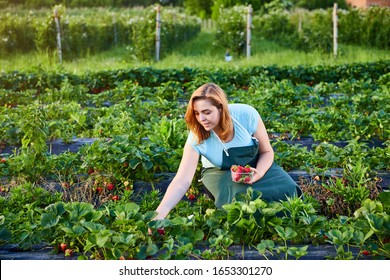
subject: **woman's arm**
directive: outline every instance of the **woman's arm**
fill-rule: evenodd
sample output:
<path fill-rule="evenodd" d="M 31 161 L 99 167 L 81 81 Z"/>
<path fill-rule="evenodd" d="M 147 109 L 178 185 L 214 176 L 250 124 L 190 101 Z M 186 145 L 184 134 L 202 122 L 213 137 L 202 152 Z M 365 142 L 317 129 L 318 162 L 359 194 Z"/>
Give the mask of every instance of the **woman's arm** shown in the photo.
<path fill-rule="evenodd" d="M 168 187 L 163 199 L 160 204 L 156 210 L 158 214 L 154 219 L 163 219 L 167 216 L 171 209 L 175 207 L 176 205 L 182 198 L 191 185 L 193 178 L 195 174 L 199 159 L 199 154 L 195 151 L 191 145 L 186 143 L 184 147 L 183 156 L 176 175 Z"/>
<path fill-rule="evenodd" d="M 265 174 L 271 166 L 274 160 L 274 152 L 272 147 L 264 124 L 260 117 L 256 131 L 253 136 L 258 140 L 259 146 L 259 158 L 256 167 L 254 176 L 252 182 L 260 180 Z"/>

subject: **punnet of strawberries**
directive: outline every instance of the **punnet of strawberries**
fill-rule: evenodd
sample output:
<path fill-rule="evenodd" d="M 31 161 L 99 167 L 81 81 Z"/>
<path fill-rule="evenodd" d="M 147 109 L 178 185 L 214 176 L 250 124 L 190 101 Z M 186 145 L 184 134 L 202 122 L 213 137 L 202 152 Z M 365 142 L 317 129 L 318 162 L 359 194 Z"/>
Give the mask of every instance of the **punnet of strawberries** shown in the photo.
<path fill-rule="evenodd" d="M 250 166 L 248 165 L 244 166 L 238 165 L 232 165 L 230 169 L 231 171 L 232 180 L 235 182 L 240 183 L 250 183 L 252 180 L 254 172 L 252 171 Z"/>

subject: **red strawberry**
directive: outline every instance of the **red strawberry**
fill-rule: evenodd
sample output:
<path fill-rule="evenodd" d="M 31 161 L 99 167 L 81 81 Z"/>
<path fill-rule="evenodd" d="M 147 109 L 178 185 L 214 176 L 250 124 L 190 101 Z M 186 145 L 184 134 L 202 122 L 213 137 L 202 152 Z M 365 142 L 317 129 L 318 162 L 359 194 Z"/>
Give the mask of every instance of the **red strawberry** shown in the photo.
<path fill-rule="evenodd" d="M 251 172 L 251 167 L 249 166 L 247 166 L 244 168 L 244 172 L 249 173 Z"/>
<path fill-rule="evenodd" d="M 244 180 L 246 183 L 249 183 L 251 180 L 250 176 L 246 176 Z"/>
<path fill-rule="evenodd" d="M 6 161 L 5 157 L 4 159 L 3 157 L 0 162 L 3 163 L 7 162 Z"/>
<path fill-rule="evenodd" d="M 165 235 L 165 230 L 163 228 L 159 228 L 158 230 L 157 228 L 158 233 L 162 236 Z"/>
<path fill-rule="evenodd" d="M 67 244 L 66 243 L 62 243 L 61 242 L 60 247 L 63 252 L 65 252 L 65 251 L 67 248 Z"/>
<path fill-rule="evenodd" d="M 107 186 L 107 189 L 110 191 L 114 189 L 115 185 L 113 183 L 109 183 Z"/>
<path fill-rule="evenodd" d="M 362 253 L 364 255 L 370 255 L 370 252 L 366 250 L 363 250 Z"/>
<path fill-rule="evenodd" d="M 89 176 L 90 175 L 94 173 L 94 169 L 92 168 L 91 167 L 88 171 Z"/>
<path fill-rule="evenodd" d="M 103 190 L 103 188 L 101 187 L 97 187 L 96 190 L 96 192 L 101 193 Z"/>
<path fill-rule="evenodd" d="M 116 201 L 119 200 L 119 196 L 116 195 L 112 197 L 112 200 Z"/>
<path fill-rule="evenodd" d="M 193 194 L 190 194 L 188 197 L 189 200 L 194 201 L 196 198 L 197 197 Z"/>

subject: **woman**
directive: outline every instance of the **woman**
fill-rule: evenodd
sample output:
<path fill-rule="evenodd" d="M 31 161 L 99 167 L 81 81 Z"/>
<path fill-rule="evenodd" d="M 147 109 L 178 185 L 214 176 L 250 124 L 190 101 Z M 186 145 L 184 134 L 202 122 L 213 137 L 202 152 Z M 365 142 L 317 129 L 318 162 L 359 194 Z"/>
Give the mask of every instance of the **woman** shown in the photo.
<path fill-rule="evenodd" d="M 274 153 L 263 122 L 259 114 L 253 107 L 243 104 L 229 104 L 225 93 L 217 84 L 209 83 L 201 86 L 191 96 L 186 112 L 185 119 L 190 131 L 185 145 L 181 162 L 176 175 L 170 184 L 161 203 L 156 210 L 158 214 L 155 219 L 164 219 L 170 211 L 182 198 L 190 186 L 197 168 L 200 156 L 202 160 L 202 182 L 214 197 L 216 206 L 220 207 L 224 204 L 231 202 L 237 192 L 245 192 L 249 184 L 253 189 L 261 191 L 263 199 L 267 201 L 276 201 L 285 199 L 289 196 L 301 195 L 300 189 L 292 178 L 278 166 L 274 162 Z M 254 174 L 252 180 L 246 183 L 236 183 L 232 181 L 230 171 L 231 165 L 246 165 L 249 164 Z"/>

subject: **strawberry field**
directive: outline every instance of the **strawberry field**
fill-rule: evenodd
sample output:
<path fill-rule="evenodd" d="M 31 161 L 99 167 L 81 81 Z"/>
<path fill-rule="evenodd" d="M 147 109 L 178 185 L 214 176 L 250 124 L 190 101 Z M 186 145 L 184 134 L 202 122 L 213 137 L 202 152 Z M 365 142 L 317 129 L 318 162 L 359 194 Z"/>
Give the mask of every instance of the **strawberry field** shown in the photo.
<path fill-rule="evenodd" d="M 331 248 L 323 258 L 346 259 L 390 259 L 389 179 L 390 137 L 390 61 L 381 61 L 374 63 L 305 67 L 255 67 L 232 70 L 166 69 L 144 68 L 86 73 L 82 75 L 42 71 L 2 73 L 0 77 L 0 180 L 0 247 L 14 246 L 20 250 L 30 251 L 38 246 L 49 248 L 55 256 L 85 259 L 231 259 L 244 257 L 237 248 L 247 248 L 255 259 L 300 259 L 308 255 L 310 250 L 326 245 Z M 275 159 L 300 185 L 304 193 L 304 199 L 293 198 L 283 202 L 267 203 L 261 199 L 261 193 L 249 189 L 223 208 L 216 209 L 210 196 L 199 182 L 200 168 L 187 194 L 165 220 L 153 221 L 154 212 L 177 169 L 188 132 L 183 118 L 189 95 L 204 82 L 213 82 L 225 89 L 231 103 L 246 103 L 255 107 L 263 118 L 275 151 Z M 153 234 L 148 236 L 148 228 L 153 228 Z"/>

